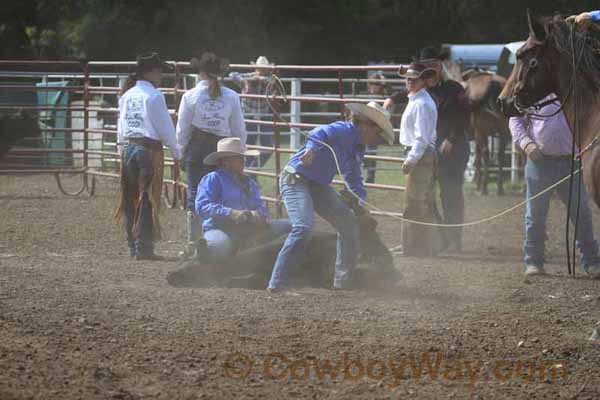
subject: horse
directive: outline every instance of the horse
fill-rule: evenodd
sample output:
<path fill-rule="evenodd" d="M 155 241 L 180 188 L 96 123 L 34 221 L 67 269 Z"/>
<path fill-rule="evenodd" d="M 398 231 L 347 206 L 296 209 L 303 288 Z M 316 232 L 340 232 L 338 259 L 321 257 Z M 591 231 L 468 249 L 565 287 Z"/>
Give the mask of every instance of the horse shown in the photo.
<path fill-rule="evenodd" d="M 9 152 L 12 147 L 22 138 L 38 138 L 41 136 L 39 124 L 36 118 L 32 117 L 27 112 L 20 110 L 18 112 L 0 115 L 0 160 L 2 160 Z"/>
<path fill-rule="evenodd" d="M 224 263 L 214 264 L 191 260 L 184 262 L 179 269 L 166 275 L 169 285 L 176 287 L 208 287 L 212 286 L 257 289 L 264 288 L 269 279 L 277 256 L 286 238 L 285 235 L 269 242 L 255 247 L 240 251 Z M 394 268 L 392 254 L 384 244 L 376 231 L 377 221 L 367 213 L 358 217 L 361 235 L 359 266 L 355 271 L 354 284 L 356 288 L 377 289 L 393 286 L 399 279 L 399 271 Z M 335 233 L 316 231 L 312 236 L 308 245 L 309 251 L 304 261 L 292 272 L 291 281 L 294 287 L 305 286 L 331 288 L 333 281 L 337 237 Z"/>
<path fill-rule="evenodd" d="M 594 145 L 600 131 L 600 77 L 600 61 L 596 47 L 586 32 L 566 22 L 562 16 L 535 18 L 528 12 L 529 35 L 525 43 L 517 52 L 517 61 L 498 100 L 505 115 L 510 116 L 520 115 L 529 108 L 535 106 L 547 96 L 553 93 L 557 95 L 570 127 L 575 142 L 582 152 L 583 179 L 596 205 L 600 208 L 600 148 Z M 596 340 L 598 335 L 597 330 L 600 325 L 599 321 L 590 340 Z"/>
<path fill-rule="evenodd" d="M 575 142 L 580 149 L 587 149 L 582 153 L 583 178 L 596 205 L 600 208 L 600 148 L 596 146 L 588 147 L 596 138 L 600 129 L 600 72 L 600 59 L 591 44 L 591 39 L 586 32 L 566 22 L 562 16 L 548 17 L 533 17 L 528 11 L 529 35 L 525 43 L 517 52 L 517 61 L 498 100 L 504 114 L 508 116 L 520 115 L 531 107 L 535 107 L 543 98 L 553 93 L 557 95 L 574 137 Z"/>
<path fill-rule="evenodd" d="M 489 136 L 499 137 L 499 146 L 497 156 L 498 161 L 497 190 L 497 195 L 504 195 L 504 168 L 506 156 L 506 144 L 511 142 L 511 136 L 508 124 L 508 118 L 503 115 L 495 100 L 501 92 L 507 80 L 502 76 L 478 69 L 469 69 L 462 73 L 461 77 L 468 99 L 471 111 L 470 118 L 470 125 L 475 143 L 475 158 L 474 162 L 475 172 L 475 180 L 478 190 L 484 195 L 488 194 L 490 155 L 488 140 Z"/>

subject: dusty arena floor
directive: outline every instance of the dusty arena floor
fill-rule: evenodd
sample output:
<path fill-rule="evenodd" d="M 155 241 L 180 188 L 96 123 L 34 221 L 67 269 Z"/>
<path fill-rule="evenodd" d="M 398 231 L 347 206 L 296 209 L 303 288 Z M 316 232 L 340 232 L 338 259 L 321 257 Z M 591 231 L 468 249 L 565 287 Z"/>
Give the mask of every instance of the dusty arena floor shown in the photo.
<path fill-rule="evenodd" d="M 114 181 L 101 180 L 95 197 L 66 198 L 59 193 L 51 177 L 0 177 L 0 399 L 350 399 L 460 398 L 511 399 L 600 399 L 600 349 L 587 341 L 595 322 L 600 318 L 600 281 L 567 277 L 563 247 L 564 215 L 562 206 L 553 200 L 548 233 L 549 277 L 524 282 L 522 261 L 523 209 L 492 223 L 466 229 L 464 254 L 426 259 L 395 257 L 395 265 L 404 275 L 399 287 L 390 292 L 344 292 L 307 288 L 284 295 L 270 296 L 266 291 L 233 289 L 179 289 L 168 286 L 165 276 L 179 266 L 176 262 L 148 263 L 130 261 L 121 230 L 111 222 L 116 190 Z M 181 210 L 164 210 L 162 220 L 167 239 L 157 247 L 161 254 L 176 255 L 181 249 L 184 216 Z M 467 196 L 468 221 L 495 213 L 520 200 L 521 196 L 483 197 L 474 194 Z M 399 225 L 394 221 L 381 221 L 381 231 L 390 248 L 399 242 Z M 389 208 L 400 203 L 392 196 L 373 196 L 377 204 Z"/>

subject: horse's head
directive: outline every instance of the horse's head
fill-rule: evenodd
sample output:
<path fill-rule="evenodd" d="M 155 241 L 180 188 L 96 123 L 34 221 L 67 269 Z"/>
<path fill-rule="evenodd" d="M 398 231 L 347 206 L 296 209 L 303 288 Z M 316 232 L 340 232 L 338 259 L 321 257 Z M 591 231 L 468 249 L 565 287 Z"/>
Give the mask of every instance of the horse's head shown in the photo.
<path fill-rule="evenodd" d="M 529 36 L 524 45 L 516 52 L 516 61 L 511 74 L 503 90 L 497 100 L 503 113 L 507 116 L 520 115 L 523 110 L 534 105 L 549 94 L 557 92 L 555 76 L 556 70 L 554 63 L 556 59 L 555 54 L 556 50 L 552 45 L 552 41 L 548 39 L 550 33 L 551 25 L 547 20 L 543 20 L 533 17 L 528 11 Z"/>

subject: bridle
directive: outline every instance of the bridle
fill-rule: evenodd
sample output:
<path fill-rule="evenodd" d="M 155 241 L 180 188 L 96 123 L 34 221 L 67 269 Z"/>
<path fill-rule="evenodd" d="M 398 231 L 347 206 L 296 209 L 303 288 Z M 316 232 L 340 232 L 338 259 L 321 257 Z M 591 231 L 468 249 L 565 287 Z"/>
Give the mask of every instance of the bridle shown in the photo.
<path fill-rule="evenodd" d="M 518 93 L 513 94 L 515 109 L 520 113 L 528 116 L 534 119 L 540 119 L 549 118 L 555 116 L 564 110 L 565 105 L 571 97 L 575 87 L 577 75 L 576 68 L 579 63 L 584 52 L 584 46 L 582 43 L 578 56 L 575 48 L 574 39 L 576 27 L 571 26 L 570 37 L 571 35 L 572 65 L 572 71 L 571 78 L 568 90 L 561 103 L 560 107 L 555 111 L 550 114 L 539 114 L 539 110 L 550 104 L 558 102 L 558 98 L 554 98 L 540 102 L 537 102 L 529 106 L 524 105 L 519 103 L 518 98 Z M 529 60 L 529 67 L 525 72 L 520 82 L 526 83 L 529 75 L 530 71 L 534 71 L 538 68 L 543 44 L 541 43 L 535 48 L 535 56 Z M 537 112 L 531 112 L 532 108 Z"/>
<path fill-rule="evenodd" d="M 550 114 L 540 114 L 539 111 L 544 107 L 550 104 L 556 103 L 560 100 L 556 97 L 540 102 L 539 101 L 529 106 L 519 103 L 518 96 L 522 89 L 518 92 L 513 94 L 515 108 L 520 113 L 534 119 L 543 119 L 552 117 L 557 115 L 564 110 L 565 105 L 568 101 L 572 93 L 575 82 L 575 73 L 573 73 L 567 94 L 565 95 L 564 99 L 561 103 L 559 108 Z M 527 82 L 530 72 L 535 72 L 539 65 L 539 61 L 542 49 L 542 45 L 539 45 L 535 50 L 535 56 L 529 59 L 529 66 L 520 80 L 523 84 Z"/>

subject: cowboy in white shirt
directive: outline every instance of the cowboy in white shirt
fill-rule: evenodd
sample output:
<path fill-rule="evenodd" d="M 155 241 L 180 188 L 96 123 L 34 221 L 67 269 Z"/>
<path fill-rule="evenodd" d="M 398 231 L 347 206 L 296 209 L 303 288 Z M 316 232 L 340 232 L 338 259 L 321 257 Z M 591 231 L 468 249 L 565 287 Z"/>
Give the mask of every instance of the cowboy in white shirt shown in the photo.
<path fill-rule="evenodd" d="M 409 150 L 402 168 L 406 178 L 405 203 L 404 216 L 408 219 L 424 222 L 433 222 L 440 218 L 435 207 L 434 184 L 435 153 L 437 114 L 437 108 L 435 102 L 426 90 L 426 79 L 432 76 L 436 72 L 418 63 L 413 63 L 407 68 L 402 68 L 399 72 L 400 76 L 406 78 L 408 93 L 408 104 L 403 114 L 401 122 L 400 143 Z M 403 226 L 403 251 L 405 255 L 413 255 L 422 256 L 436 254 L 440 246 L 440 239 L 438 230 L 430 227 L 405 222 Z"/>
<path fill-rule="evenodd" d="M 162 76 L 162 69 L 169 66 L 161 61 L 157 53 L 152 53 L 147 55 L 138 56 L 136 73 L 130 76 L 122 90 L 122 94 L 119 100 L 118 139 L 120 148 L 125 145 L 121 152 L 121 197 L 116 216 L 119 220 L 124 214 L 126 232 L 131 256 L 139 260 L 156 260 L 163 259 L 154 253 L 154 239 L 160 237 L 158 217 L 163 174 L 163 142 L 168 145 L 175 160 L 181 160 L 181 152 L 176 140 L 174 126 L 169 113 L 164 96 L 157 88 L 160 84 Z"/>
<path fill-rule="evenodd" d="M 244 149 L 247 135 L 241 106 L 240 97 L 236 92 L 226 87 L 222 87 L 219 80 L 225 72 L 228 66 L 228 61 L 218 57 L 212 53 L 204 53 L 200 59 L 193 58 L 190 63 L 192 67 L 198 70 L 200 81 L 196 87 L 186 92 L 183 96 L 180 104 L 176 131 L 178 144 L 183 148 L 183 165 L 186 171 L 188 188 L 187 193 L 187 225 L 188 255 L 194 251 L 195 244 L 201 237 L 201 224 L 194 212 L 194 205 L 199 183 L 204 176 L 213 171 L 214 167 L 203 162 L 206 156 L 217 150 L 217 142 L 221 139 L 227 137 L 239 137 Z"/>

